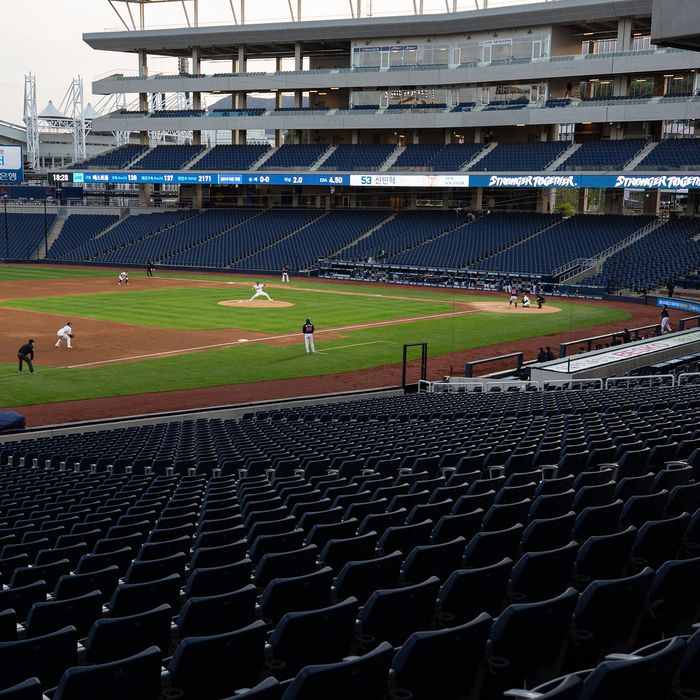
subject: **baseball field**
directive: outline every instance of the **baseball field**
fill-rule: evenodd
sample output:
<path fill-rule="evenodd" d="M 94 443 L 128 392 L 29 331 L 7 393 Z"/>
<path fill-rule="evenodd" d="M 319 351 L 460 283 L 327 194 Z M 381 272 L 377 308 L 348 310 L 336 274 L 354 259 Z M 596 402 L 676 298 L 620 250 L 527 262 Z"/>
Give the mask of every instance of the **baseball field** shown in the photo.
<path fill-rule="evenodd" d="M 323 382 L 369 370 L 386 368 L 386 385 L 398 383 L 395 371 L 404 343 L 428 342 L 431 376 L 453 364 L 461 372 L 464 358 L 488 356 L 514 343 L 529 349 L 546 342 L 556 348 L 563 334 L 579 338 L 582 329 L 620 328 L 635 312 L 621 304 L 548 299 L 544 309 L 510 310 L 505 296 L 454 290 L 325 281 L 309 278 L 293 278 L 291 284 L 281 284 L 280 279 L 261 279 L 274 302 L 260 299 L 248 303 L 254 278 L 230 274 L 201 274 L 159 271 L 149 280 L 143 271 L 131 271 L 129 287 L 116 286 L 117 271 L 96 268 L 20 265 L 0 267 L 0 404 L 3 408 L 226 386 L 243 387 L 255 382 L 307 378 L 308 387 L 322 390 Z M 35 375 L 17 373 L 16 351 L 30 337 L 36 341 Z M 316 355 L 306 355 L 300 328 L 308 316 L 316 326 Z M 56 331 L 68 321 L 73 323 L 74 349 L 55 348 Z"/>

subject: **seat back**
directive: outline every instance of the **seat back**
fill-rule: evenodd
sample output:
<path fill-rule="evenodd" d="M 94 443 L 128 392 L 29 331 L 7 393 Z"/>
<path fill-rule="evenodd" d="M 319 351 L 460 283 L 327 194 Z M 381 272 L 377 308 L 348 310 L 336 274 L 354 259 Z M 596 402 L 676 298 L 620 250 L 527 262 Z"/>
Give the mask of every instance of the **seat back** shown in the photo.
<path fill-rule="evenodd" d="M 292 611 L 301 611 L 310 610 L 328 605 L 330 599 L 333 571 L 329 566 L 318 571 L 300 576 L 274 579 L 267 585 L 260 598 L 260 608 L 261 616 L 275 625 L 285 613 Z"/>
<path fill-rule="evenodd" d="M 362 656 L 356 656 L 335 664 L 308 666 L 300 671 L 284 694 L 285 700 L 327 700 L 329 687 L 333 689 L 333 700 L 382 700 L 385 696 L 388 676 L 394 648 L 388 643 L 383 642 L 370 652 Z"/>
<path fill-rule="evenodd" d="M 178 616 L 176 622 L 181 638 L 196 636 L 205 636 L 221 634 L 241 628 L 252 623 L 255 619 L 255 607 L 257 594 L 254 586 L 250 584 L 232 592 L 209 596 L 195 596 L 188 598 Z"/>
<path fill-rule="evenodd" d="M 440 580 L 436 577 L 431 577 L 423 582 L 402 588 L 375 591 L 370 597 L 358 616 L 362 629 L 361 641 L 365 644 L 369 644 L 380 639 L 388 641 L 396 646 L 400 646 L 412 632 L 427 628 L 429 624 L 435 608 L 435 602 L 440 586 Z"/>
<path fill-rule="evenodd" d="M 132 700 L 157 700 L 160 692 L 160 668 L 162 653 L 157 647 L 149 647 L 139 654 L 108 663 L 70 668 L 64 673 L 54 695 L 54 700 L 93 700 L 97 697 L 106 700 L 117 700 L 128 697 Z"/>
<path fill-rule="evenodd" d="M 598 665 L 585 680 L 580 700 L 612 700 L 624 697 L 633 697 L 637 700 L 657 700 L 668 696 L 673 686 L 673 681 L 685 653 L 686 643 L 682 638 L 677 637 L 670 640 L 664 640 L 633 653 L 634 658 L 617 661 L 606 661 Z"/>
<path fill-rule="evenodd" d="M 438 697 L 442 700 L 453 700 L 458 697 L 471 697 L 481 664 L 492 620 L 489 615 L 483 613 L 467 623 L 441 630 L 418 632 L 411 635 L 394 657 L 392 664 L 396 689 L 411 692 L 413 700 L 429 700 Z"/>
<path fill-rule="evenodd" d="M 80 638 L 84 637 L 88 633 L 94 622 L 102 616 L 102 594 L 98 591 L 93 591 L 82 596 L 74 598 L 35 603 L 30 610 L 25 623 L 27 637 L 35 637 L 44 635 L 70 625 L 75 627 Z"/>
<path fill-rule="evenodd" d="M 3 683 L 9 685 L 20 683 L 28 678 L 37 677 L 45 688 L 54 687 L 58 682 L 64 670 L 69 667 L 77 664 L 77 633 L 74 627 L 68 626 L 57 631 L 38 637 L 16 641 L 0 643 L 0 667 L 2 671 Z"/>
<path fill-rule="evenodd" d="M 246 627 L 232 632 L 214 636 L 186 638 L 180 641 L 168 665 L 173 687 L 181 690 L 188 697 L 227 697 L 234 694 L 236 689 L 254 686 L 258 681 L 264 658 L 266 627 L 262 621 L 257 621 Z"/>
<path fill-rule="evenodd" d="M 334 605 L 319 609 L 301 612 L 292 612 L 285 614 L 270 635 L 268 642 L 271 648 L 278 677 L 291 678 L 302 668 L 313 663 L 329 663 L 341 660 L 348 652 L 354 637 L 355 623 L 359 606 L 357 599 L 350 597 Z M 281 668 L 277 668 L 278 662 L 282 664 Z"/>

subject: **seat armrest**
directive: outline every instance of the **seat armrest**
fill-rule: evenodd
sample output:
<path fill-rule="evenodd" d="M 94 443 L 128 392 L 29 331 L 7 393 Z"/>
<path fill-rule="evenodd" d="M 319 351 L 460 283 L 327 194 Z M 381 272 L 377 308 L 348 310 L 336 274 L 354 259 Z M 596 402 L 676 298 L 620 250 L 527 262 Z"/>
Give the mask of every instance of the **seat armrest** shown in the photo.
<path fill-rule="evenodd" d="M 633 654 L 613 653 L 605 656 L 605 661 L 633 661 L 642 658 Z"/>

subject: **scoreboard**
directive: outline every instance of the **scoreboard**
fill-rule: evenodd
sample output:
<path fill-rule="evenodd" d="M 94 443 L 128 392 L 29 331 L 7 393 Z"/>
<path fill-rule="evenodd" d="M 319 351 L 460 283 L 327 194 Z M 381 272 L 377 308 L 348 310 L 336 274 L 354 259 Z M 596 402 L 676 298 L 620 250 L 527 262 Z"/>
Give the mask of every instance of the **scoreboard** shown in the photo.
<path fill-rule="evenodd" d="M 672 191 L 700 189 L 700 174 L 652 174 L 623 173 L 610 175 L 553 173 L 510 173 L 488 174 L 464 173 L 446 174 L 381 172 L 365 173 L 326 173 L 308 172 L 300 173 L 264 172 L 127 171 L 64 171 L 51 173 L 48 177 L 51 185 L 114 184 L 233 185 L 310 186 L 333 187 L 337 186 L 366 187 L 445 188 L 459 189 L 480 187 L 485 188 L 537 189 L 580 188 L 603 189 L 658 189 Z"/>

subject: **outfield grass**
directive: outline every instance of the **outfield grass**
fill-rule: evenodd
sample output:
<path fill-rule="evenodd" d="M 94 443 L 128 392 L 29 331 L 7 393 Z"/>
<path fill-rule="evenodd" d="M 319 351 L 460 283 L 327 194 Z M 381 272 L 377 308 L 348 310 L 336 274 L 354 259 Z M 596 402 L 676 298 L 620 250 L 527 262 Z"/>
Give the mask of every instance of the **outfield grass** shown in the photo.
<path fill-rule="evenodd" d="M 116 277 L 117 271 L 101 270 L 83 266 L 67 267 L 54 267 L 43 265 L 0 265 L 0 281 L 11 281 L 65 279 Z"/>
<path fill-rule="evenodd" d="M 41 352 L 37 357 L 37 375 L 17 374 L 14 362 L 0 365 L 0 403 L 5 407 L 91 398 L 333 374 L 399 363 L 402 344 L 428 341 L 431 356 L 600 325 L 630 318 L 626 312 L 593 304 L 571 304 L 563 300 L 553 301 L 563 312 L 543 315 L 482 313 L 446 317 L 346 331 L 330 340 L 318 333 L 316 342 L 319 353 L 311 356 L 304 354 L 300 328 L 306 315 L 312 316 L 318 330 L 385 319 L 408 318 L 450 312 L 453 298 L 461 301 L 484 300 L 483 296 L 448 294 L 436 290 L 409 287 L 381 288 L 370 285 L 344 285 L 304 280 L 304 285 L 320 292 L 295 289 L 298 284 L 272 291 L 273 298 L 292 302 L 295 306 L 270 310 L 217 306 L 218 299 L 249 298 L 248 288 L 191 288 L 183 281 L 183 289 L 140 290 L 136 288 L 92 295 L 2 301 L 3 306 L 70 315 L 78 328 L 81 317 L 117 321 L 163 328 L 240 328 L 275 334 L 299 332 L 299 342 L 288 345 L 250 343 L 176 356 L 83 368 L 41 368 Z M 22 274 L 35 274 L 37 280 L 51 268 L 31 268 Z M 324 293 L 320 290 L 351 291 L 354 295 Z M 72 279 L 76 270 L 69 269 L 61 276 Z M 236 389 L 232 386 L 230 401 L 236 402 Z M 7 271 L 14 268 L 0 268 L 0 281 Z M 382 297 L 356 295 L 381 293 Z"/>

